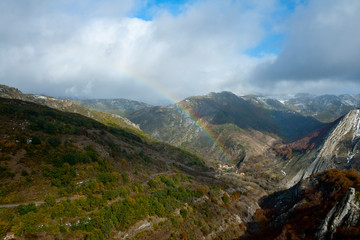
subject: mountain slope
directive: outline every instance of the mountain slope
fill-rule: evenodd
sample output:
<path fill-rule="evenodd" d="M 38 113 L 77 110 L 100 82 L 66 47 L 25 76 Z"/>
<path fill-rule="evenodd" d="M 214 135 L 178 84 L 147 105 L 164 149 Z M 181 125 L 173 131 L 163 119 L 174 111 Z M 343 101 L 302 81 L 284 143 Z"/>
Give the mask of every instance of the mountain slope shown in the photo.
<path fill-rule="evenodd" d="M 304 117 L 296 113 L 281 111 L 277 111 L 266 109 L 256 106 L 233 94 L 228 92 L 221 93 L 212 93 L 205 96 L 187 98 L 176 105 L 172 105 L 161 107 L 154 107 L 137 111 L 127 116 L 130 120 L 138 124 L 143 131 L 160 140 L 168 142 L 177 146 L 181 146 L 202 156 L 215 167 L 219 163 L 225 163 L 231 166 L 239 165 L 242 162 L 252 159 L 262 164 L 259 159 L 269 158 L 265 162 L 270 163 L 274 157 L 268 151 L 275 142 L 282 141 L 280 137 L 288 139 L 295 139 L 324 125 L 312 118 Z"/>
<path fill-rule="evenodd" d="M 56 109 L 67 112 L 78 113 L 84 116 L 92 118 L 107 125 L 112 126 L 125 127 L 134 129 L 139 130 L 138 126 L 131 122 L 127 119 L 118 115 L 112 114 L 108 114 L 95 111 L 84 107 L 79 104 L 75 101 L 66 99 L 59 99 L 42 95 L 24 94 L 17 89 L 3 85 L 0 85 L 0 97 L 22 100 L 32 102 L 50 107 Z"/>
<path fill-rule="evenodd" d="M 191 153 L 131 132 L 125 129 L 112 128 L 78 114 L 66 113 L 21 100 L 0 98 L 0 200 L 1 204 L 27 203 L 5 209 L 0 206 L 0 237 L 4 236 L 6 232 L 14 232 L 17 237 L 37 239 L 122 239 L 126 238 L 167 239 L 188 238 L 192 239 L 211 238 L 235 238 L 243 233 L 243 219 L 248 217 L 244 213 L 253 202 L 251 193 L 245 195 L 245 188 L 225 183 L 204 165 L 204 160 Z M 34 201 L 45 202 L 38 206 L 35 205 Z"/>
<path fill-rule="evenodd" d="M 310 178 L 303 180 L 290 189 L 275 193 L 260 200 L 261 208 L 255 213 L 253 223 L 248 224 L 248 231 L 246 235 L 239 239 L 359 239 L 360 227 L 359 228 L 360 184 L 360 173 L 354 169 L 350 170 L 341 171 L 337 169 L 333 169 L 311 176 Z"/>
<path fill-rule="evenodd" d="M 211 93 L 203 97 L 192 99 L 190 98 L 179 103 L 192 114 L 200 118 L 205 118 L 209 123 L 217 125 L 227 123 L 232 123 L 243 129 L 252 129 L 264 132 L 275 134 L 286 140 L 294 140 L 322 126 L 323 125 L 311 117 L 304 117 L 299 114 L 287 111 L 281 111 L 266 109 L 256 106 L 229 92 L 224 92 L 220 93 Z"/>
<path fill-rule="evenodd" d="M 283 171 L 286 176 L 287 186 L 291 186 L 301 179 L 309 176 L 314 173 L 320 172 L 332 168 L 344 169 L 353 168 L 360 170 L 360 147 L 359 143 L 360 135 L 360 110 L 352 110 L 346 115 L 329 125 L 317 134 L 304 139 L 301 139 L 288 145 L 281 145 L 276 147 L 279 153 L 280 151 L 295 152 L 288 159 L 283 169 Z"/>

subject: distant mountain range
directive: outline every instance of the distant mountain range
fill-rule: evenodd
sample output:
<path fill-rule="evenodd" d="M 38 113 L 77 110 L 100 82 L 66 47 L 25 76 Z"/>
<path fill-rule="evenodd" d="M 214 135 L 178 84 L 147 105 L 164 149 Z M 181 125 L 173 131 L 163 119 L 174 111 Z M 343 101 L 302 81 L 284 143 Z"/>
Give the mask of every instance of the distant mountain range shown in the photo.
<path fill-rule="evenodd" d="M 352 110 L 360 107 L 360 94 L 327 95 L 321 95 L 319 96 L 301 93 L 291 96 L 284 95 L 280 96 L 269 96 L 251 95 L 239 96 L 244 100 L 258 107 L 271 110 L 286 111 L 291 111 L 299 113 L 305 116 L 310 116 L 322 122 L 331 122 Z M 79 100 L 80 105 L 99 111 L 119 114 L 123 116 L 126 116 L 137 110 L 153 107 L 151 105 L 141 102 L 124 99 L 91 99 L 87 100 Z"/>
<path fill-rule="evenodd" d="M 327 121 L 336 119 L 359 105 L 360 95 L 342 95 L 336 96 L 332 95 L 314 96 L 307 94 L 299 94 L 292 97 L 281 96 L 276 98 L 251 95 L 239 97 L 229 92 L 211 93 L 207 95 L 187 98 L 175 105 L 161 106 L 152 106 L 148 104 L 136 101 L 124 99 L 97 99 L 73 101 L 74 100 L 61 99 L 40 95 L 24 94 L 13 88 L 0 85 L 0 97 L 15 98 L 38 103 L 64 111 L 79 113 L 109 125 L 127 127 L 143 131 L 156 139 L 186 148 L 206 158 L 215 169 L 218 163 L 224 163 L 239 167 L 241 163 L 250 159 L 256 162 L 258 158 L 265 156 L 272 147 L 274 143 L 289 142 L 295 141 L 325 126 L 325 124 L 315 120 Z"/>
<path fill-rule="evenodd" d="M 239 164 L 239 162 L 252 157 L 263 157 L 267 149 L 276 141 L 289 141 L 294 140 L 311 132 L 323 126 L 324 124 L 310 117 L 306 117 L 292 111 L 282 111 L 269 109 L 258 106 L 231 93 L 227 92 L 213 93 L 203 96 L 187 98 L 176 105 L 170 105 L 161 107 L 157 106 L 136 111 L 127 115 L 130 120 L 139 125 L 142 130 L 155 138 L 175 145 L 184 147 L 201 155 L 210 161 L 216 163 L 222 162 L 233 165 Z M 215 141 L 209 140 L 200 128 L 205 129 Z M 194 123 L 194 118 L 200 127 Z M 220 148 L 216 146 L 220 144 Z"/>
<path fill-rule="evenodd" d="M 279 110 L 289 110 L 297 112 L 305 116 L 310 116 L 315 118 L 320 121 L 325 122 L 331 122 L 352 110 L 360 107 L 360 94 L 348 95 L 326 95 L 316 96 L 308 94 L 298 94 L 292 97 L 290 96 L 282 96 L 275 98 L 251 95 L 242 97 L 245 99 L 259 106 L 270 109 Z"/>

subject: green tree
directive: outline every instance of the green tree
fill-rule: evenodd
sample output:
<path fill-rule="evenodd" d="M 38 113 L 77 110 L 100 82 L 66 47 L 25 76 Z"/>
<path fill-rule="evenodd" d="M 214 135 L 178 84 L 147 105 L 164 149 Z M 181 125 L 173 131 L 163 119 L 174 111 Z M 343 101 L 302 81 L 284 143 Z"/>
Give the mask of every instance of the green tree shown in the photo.
<path fill-rule="evenodd" d="M 27 205 L 21 204 L 17 207 L 17 209 L 20 215 L 24 215 L 30 212 L 32 212 L 36 213 L 37 211 L 37 209 L 34 203 L 31 203 Z"/>

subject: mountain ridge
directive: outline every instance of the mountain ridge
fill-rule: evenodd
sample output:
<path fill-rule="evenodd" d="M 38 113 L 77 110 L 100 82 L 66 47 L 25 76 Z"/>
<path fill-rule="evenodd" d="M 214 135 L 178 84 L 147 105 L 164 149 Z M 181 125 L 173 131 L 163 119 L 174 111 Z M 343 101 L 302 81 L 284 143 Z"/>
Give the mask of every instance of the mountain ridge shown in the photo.
<path fill-rule="evenodd" d="M 225 137 L 222 133 L 229 135 L 231 131 L 236 132 L 241 135 L 248 135 L 250 138 L 251 132 L 262 132 L 263 134 L 279 141 L 277 134 L 287 137 L 295 138 L 299 135 L 304 135 L 323 125 L 323 124 L 311 118 L 304 117 L 297 113 L 268 110 L 255 106 L 232 93 L 226 92 L 221 93 L 211 93 L 207 95 L 187 98 L 175 105 L 159 106 L 140 110 L 132 113 L 127 116 L 130 120 L 138 124 L 143 131 L 156 138 L 179 146 L 189 147 L 189 149 L 198 150 L 199 146 L 193 147 L 190 145 L 194 142 L 203 143 L 204 152 L 209 152 L 209 149 L 213 149 L 211 143 L 207 144 L 205 139 L 202 140 L 201 131 L 196 125 L 196 121 L 205 128 L 211 134 L 213 139 L 218 139 L 220 145 L 226 148 L 226 141 Z"/>
<path fill-rule="evenodd" d="M 273 109 L 285 111 L 292 111 L 297 112 L 305 116 L 310 116 L 315 118 L 320 121 L 325 123 L 334 121 L 338 118 L 352 110 L 360 107 L 360 94 L 352 94 L 332 95 L 328 94 L 322 95 L 298 94 L 294 96 L 273 96 L 275 97 L 267 96 L 263 96 L 251 95 L 243 96 L 244 99 L 252 102 L 258 105 L 269 109 Z"/>
<path fill-rule="evenodd" d="M 82 106 L 73 100 L 65 99 L 59 99 L 43 95 L 23 94 L 20 90 L 4 85 L 0 85 L 0 97 L 24 100 L 40 104 L 63 111 L 78 113 L 84 115 L 84 116 L 93 118 L 103 123 L 116 126 L 123 127 L 131 128 L 135 130 L 140 130 L 138 126 L 127 119 L 118 115 L 114 114 L 110 114 L 98 112 L 87 108 Z"/>
<path fill-rule="evenodd" d="M 93 99 L 81 100 L 77 100 L 78 103 L 83 106 L 97 111 L 111 113 L 120 115 L 124 117 L 130 112 L 132 112 L 146 108 L 152 107 L 153 105 L 138 101 L 121 98 L 116 98 L 118 99 Z"/>

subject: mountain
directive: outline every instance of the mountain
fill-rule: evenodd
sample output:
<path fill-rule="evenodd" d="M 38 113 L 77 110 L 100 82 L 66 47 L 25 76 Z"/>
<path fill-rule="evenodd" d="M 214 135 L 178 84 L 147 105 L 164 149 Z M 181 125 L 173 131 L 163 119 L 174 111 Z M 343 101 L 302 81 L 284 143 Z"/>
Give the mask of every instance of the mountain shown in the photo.
<path fill-rule="evenodd" d="M 152 107 L 152 105 L 145 103 L 137 101 L 125 99 L 88 99 L 86 100 L 78 100 L 77 102 L 81 105 L 87 108 L 102 112 L 112 113 L 113 114 L 117 114 L 121 116 L 125 116 L 130 113 L 136 111 L 146 108 Z"/>
<path fill-rule="evenodd" d="M 204 165 L 205 161 L 196 155 L 186 151 L 126 129 L 109 127 L 91 119 L 77 114 L 60 111 L 41 105 L 22 100 L 0 98 L 0 236 L 4 238 L 6 233 L 12 232 L 19 239 L 123 239 L 127 238 L 148 239 L 231 239 L 241 236 L 245 229 L 245 222 L 257 207 L 254 194 L 262 191 L 250 183 L 245 185 L 230 176 L 216 176 L 215 172 Z"/>
<path fill-rule="evenodd" d="M 127 128 L 127 120 L 115 122 L 116 116 L 88 109 L 74 101 L 21 93 L 16 89 L 1 85 L 0 91 L 0 114 L 0 237 L 5 237 L 6 233 L 13 232 L 17 237 L 27 239 L 259 239 L 327 239 L 332 235 L 335 239 L 352 238 L 359 232 L 358 225 L 360 173 L 355 170 L 359 168 L 360 110 L 353 110 L 335 121 L 325 124 L 295 112 L 278 100 L 255 96 L 240 97 L 228 92 L 217 93 L 187 98 L 175 105 L 153 106 L 125 100 L 94 100 L 86 103 L 110 111 L 122 111 L 132 121 Z M 148 135 L 134 127 L 129 127 L 134 122 L 139 125 Z M 328 168 L 356 168 L 343 171 Z"/>
<path fill-rule="evenodd" d="M 245 130 L 252 129 L 272 134 L 275 134 L 286 140 L 294 140 L 315 129 L 316 129 L 323 125 L 311 117 L 304 117 L 298 114 L 288 111 L 281 111 L 265 109 L 252 104 L 229 92 L 223 92 L 221 93 L 211 93 L 207 96 L 195 98 L 189 98 L 180 103 L 182 107 L 188 110 L 191 114 L 204 119 L 208 122 L 215 125 L 230 123 L 232 123 Z"/>
<path fill-rule="evenodd" d="M 225 163 L 233 166 L 251 158 L 263 158 L 274 143 L 284 140 L 293 140 L 305 135 L 324 125 L 312 118 L 288 111 L 281 111 L 265 109 L 255 105 L 229 92 L 223 92 L 221 93 L 211 93 L 205 96 L 191 97 L 184 100 L 175 105 L 148 108 L 137 111 L 126 116 L 132 121 L 139 125 L 142 130 L 155 138 L 175 145 L 180 146 L 199 154 L 215 166 L 219 163 Z"/>
<path fill-rule="evenodd" d="M 253 222 L 248 225 L 247 233 L 239 239 L 349 239 L 359 239 L 360 229 L 359 225 L 360 197 L 360 173 L 354 169 L 342 171 L 337 169 L 334 169 L 313 175 L 309 178 L 303 180 L 296 185 L 289 189 L 272 194 L 260 200 L 261 209 L 258 209 L 253 218 Z"/>
<path fill-rule="evenodd" d="M 52 97 L 42 95 L 24 94 L 16 88 L 9 87 L 4 85 L 0 85 L 0 97 L 6 98 L 17 99 L 36 103 L 50 107 L 56 109 L 67 112 L 78 113 L 84 116 L 92 118 L 107 125 L 130 128 L 132 129 L 139 130 L 138 126 L 127 119 L 118 115 L 114 114 L 107 114 L 92 110 L 82 106 L 75 101 L 67 99 L 59 99 Z"/>
<path fill-rule="evenodd" d="M 338 95 L 340 96 L 332 95 L 313 96 L 309 95 L 298 95 L 294 98 L 289 100 L 284 103 L 288 108 L 300 113 L 306 116 L 311 116 L 323 122 L 330 122 L 335 120 L 350 111 L 359 107 L 360 107 L 360 94 L 356 95 Z"/>
<path fill-rule="evenodd" d="M 360 171 L 360 147 L 359 143 L 360 135 L 360 110 L 352 110 L 347 114 L 332 123 L 329 124 L 324 128 L 306 137 L 289 144 L 280 144 L 274 147 L 275 150 L 286 159 L 282 171 L 286 176 L 285 180 L 287 186 L 291 186 L 296 183 L 302 178 L 306 178 L 312 174 L 333 168 L 343 169 L 354 168 Z"/>
<path fill-rule="evenodd" d="M 305 116 L 310 116 L 320 121 L 325 123 L 334 121 L 350 111 L 360 107 L 360 94 L 355 94 L 351 95 L 347 94 L 341 95 L 324 95 L 316 96 L 308 94 L 297 94 L 294 96 L 262 96 L 252 95 L 242 96 L 243 99 L 249 102 L 260 107 L 273 110 L 286 111 L 291 111 L 299 113 Z"/>
<path fill-rule="evenodd" d="M 266 109 L 282 111 L 287 111 L 291 110 L 285 104 L 284 106 L 284 101 L 280 100 L 278 100 L 275 98 L 265 96 L 249 95 L 241 96 L 241 98 L 245 100 L 258 107 L 264 108 Z"/>

